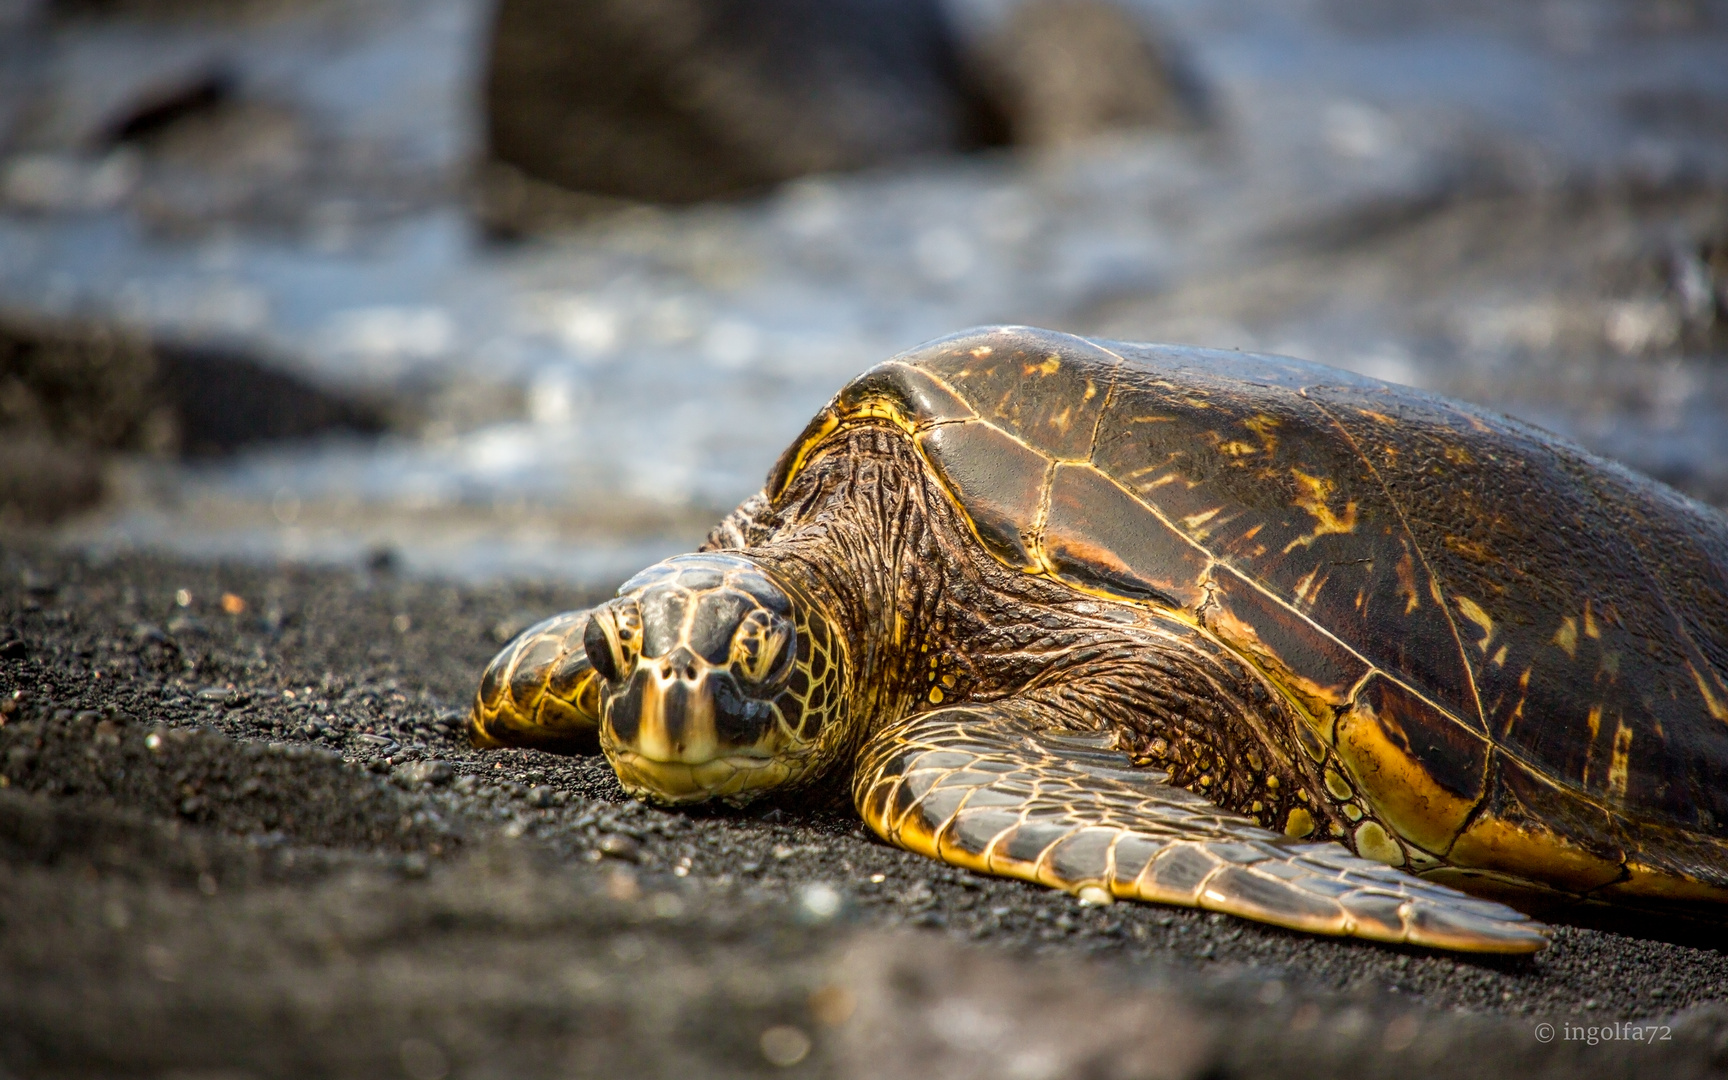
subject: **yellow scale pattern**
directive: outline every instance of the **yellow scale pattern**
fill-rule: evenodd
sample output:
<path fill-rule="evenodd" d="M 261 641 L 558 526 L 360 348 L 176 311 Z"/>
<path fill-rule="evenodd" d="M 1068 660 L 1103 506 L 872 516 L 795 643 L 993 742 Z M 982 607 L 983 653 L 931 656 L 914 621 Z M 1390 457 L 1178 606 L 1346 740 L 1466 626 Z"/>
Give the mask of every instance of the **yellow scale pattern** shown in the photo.
<path fill-rule="evenodd" d="M 956 707 L 917 714 L 875 737 L 863 753 L 854 787 L 855 804 L 874 831 L 900 846 L 974 871 L 1035 882 L 1099 902 L 1120 898 L 1204 908 L 1308 932 L 1475 952 L 1528 954 L 1546 946 L 1548 929 L 1511 908 L 1436 885 L 1325 843 L 1306 843 L 1260 828 L 1192 793 L 1165 783 L 1161 771 L 1133 767 L 1125 754 L 1107 750 L 1105 738 L 1053 735 L 1035 721 L 986 707 Z"/>
<path fill-rule="evenodd" d="M 583 609 L 556 615 L 520 633 L 492 660 L 485 673 L 470 714 L 469 732 L 476 747 L 530 746 L 556 752 L 592 752 L 598 748 L 599 682 L 586 657 L 582 638 L 591 610 Z"/>

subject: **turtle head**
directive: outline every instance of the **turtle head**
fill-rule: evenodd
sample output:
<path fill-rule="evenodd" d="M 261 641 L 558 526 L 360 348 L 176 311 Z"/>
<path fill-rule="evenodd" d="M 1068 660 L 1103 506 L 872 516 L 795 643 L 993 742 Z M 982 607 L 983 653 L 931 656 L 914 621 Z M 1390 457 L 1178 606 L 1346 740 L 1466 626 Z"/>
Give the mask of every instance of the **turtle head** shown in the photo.
<path fill-rule="evenodd" d="M 813 778 L 829 764 L 843 740 L 838 721 L 845 702 L 841 640 L 827 616 L 800 592 L 750 560 L 733 554 L 709 553 L 676 557 L 649 568 L 625 583 L 617 597 L 592 612 L 582 643 L 600 682 L 600 744 L 627 792 L 658 803 L 689 803 L 718 798 L 740 803 L 767 789 Z"/>

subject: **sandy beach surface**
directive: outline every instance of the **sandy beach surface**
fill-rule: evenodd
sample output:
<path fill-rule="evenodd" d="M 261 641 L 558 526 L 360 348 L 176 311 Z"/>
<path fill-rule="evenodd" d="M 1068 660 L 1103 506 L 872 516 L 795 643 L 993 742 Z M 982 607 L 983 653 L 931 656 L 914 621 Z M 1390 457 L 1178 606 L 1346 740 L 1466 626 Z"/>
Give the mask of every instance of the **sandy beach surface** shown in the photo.
<path fill-rule="evenodd" d="M 1531 959 L 1474 958 L 1316 938 L 1200 912 L 1131 904 L 1086 909 L 1064 894 L 953 870 L 877 842 L 846 808 L 781 805 L 702 813 L 659 811 L 625 800 L 603 760 L 469 749 L 460 720 L 483 662 L 526 622 L 594 598 L 554 587 L 452 585 L 396 575 L 387 564 L 351 571 L 231 566 L 137 555 L 100 562 L 15 540 L 0 556 L 0 1075 L 165 1077 L 678 1075 L 1098 1077 L 1403 1076 L 1709 1076 L 1728 1068 L 1728 959 L 1708 936 L 1649 923 L 1612 932 L 1562 924 L 1549 950 Z"/>

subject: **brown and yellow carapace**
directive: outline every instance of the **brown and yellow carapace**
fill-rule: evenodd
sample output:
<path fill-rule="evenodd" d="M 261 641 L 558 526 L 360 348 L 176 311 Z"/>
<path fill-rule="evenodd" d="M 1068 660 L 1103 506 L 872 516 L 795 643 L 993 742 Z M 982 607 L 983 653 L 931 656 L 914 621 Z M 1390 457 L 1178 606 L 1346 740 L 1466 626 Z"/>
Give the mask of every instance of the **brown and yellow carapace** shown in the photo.
<path fill-rule="evenodd" d="M 1542 948 L 1547 929 L 1485 896 L 1708 904 L 1728 901 L 1728 518 L 1547 433 L 1468 405 L 1299 360 L 1183 347 L 1101 342 L 1013 326 L 961 333 L 891 359 L 848 384 L 783 455 L 762 490 L 719 525 L 701 551 L 648 568 L 597 609 L 551 619 L 508 646 L 485 674 L 472 715 L 476 741 L 604 751 L 630 793 L 668 804 L 849 783 L 856 809 L 883 838 L 955 865 L 1063 888 L 1098 903 L 1118 897 L 1196 906 L 1310 931 L 1468 950 L 1518 952 Z"/>

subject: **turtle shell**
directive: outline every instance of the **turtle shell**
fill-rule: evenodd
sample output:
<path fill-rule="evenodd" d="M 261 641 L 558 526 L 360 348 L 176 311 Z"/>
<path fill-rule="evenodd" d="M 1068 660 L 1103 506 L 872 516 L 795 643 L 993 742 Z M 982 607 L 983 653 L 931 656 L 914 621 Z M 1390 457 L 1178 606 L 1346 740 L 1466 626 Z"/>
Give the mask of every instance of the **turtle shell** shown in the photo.
<path fill-rule="evenodd" d="M 842 423 L 887 422 L 905 429 L 994 559 L 1085 591 L 1157 607 L 1207 629 L 1282 689 L 1311 726 L 1310 752 L 1340 772 L 1403 840 L 1413 870 L 1442 863 L 1537 879 L 1565 889 L 1721 897 L 1728 874 L 1728 522 L 1718 513 L 1543 431 L 1465 404 L 1294 359 L 1171 346 L 1100 342 L 1012 326 L 962 333 L 895 358 L 852 381 L 783 457 L 768 487 L 774 497 L 820 440 Z"/>

